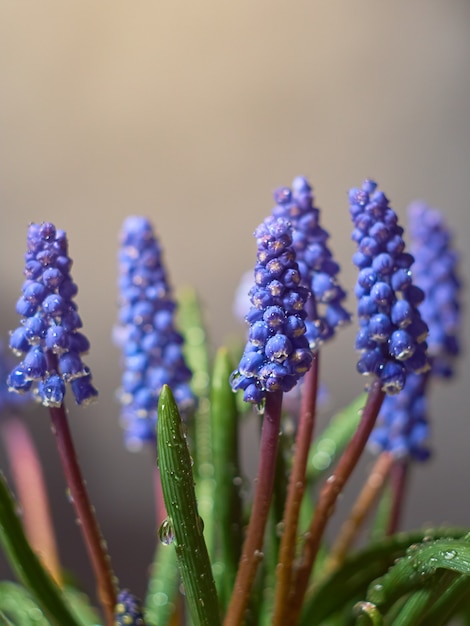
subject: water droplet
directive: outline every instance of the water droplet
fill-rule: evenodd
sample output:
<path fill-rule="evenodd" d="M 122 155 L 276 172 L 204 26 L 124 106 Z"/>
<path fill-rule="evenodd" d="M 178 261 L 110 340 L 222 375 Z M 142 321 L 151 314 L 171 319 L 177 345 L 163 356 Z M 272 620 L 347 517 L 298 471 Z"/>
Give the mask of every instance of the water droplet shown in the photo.
<path fill-rule="evenodd" d="M 283 536 L 285 526 L 283 521 L 281 521 L 276 524 L 276 534 L 278 537 L 282 537 L 282 534 Z"/>
<path fill-rule="evenodd" d="M 164 606 L 168 604 L 168 595 L 162 592 L 158 592 L 153 595 L 153 604 L 156 606 Z"/>
<path fill-rule="evenodd" d="M 74 500 L 73 496 L 69 488 L 67 488 L 66 491 L 66 497 L 68 501 L 68 502 L 73 504 Z"/>
<path fill-rule="evenodd" d="M 372 602 L 379 604 L 384 602 L 386 598 L 385 590 L 383 584 L 377 583 L 371 588 L 368 594 Z"/>
<path fill-rule="evenodd" d="M 205 604 L 203 599 L 201 598 L 198 599 L 200 605 L 201 605 L 203 608 Z"/>
<path fill-rule="evenodd" d="M 197 528 L 200 534 L 202 535 L 204 530 L 204 522 L 202 518 L 198 515 L 196 520 Z"/>
<path fill-rule="evenodd" d="M 175 536 L 173 526 L 170 518 L 166 518 L 162 523 L 158 531 L 158 535 L 161 543 L 165 545 L 171 545 L 175 540 Z"/>
<path fill-rule="evenodd" d="M 259 550 L 255 550 L 254 552 L 254 556 L 256 560 L 260 562 L 264 558 L 264 554 L 263 552 Z"/>
<path fill-rule="evenodd" d="M 452 560 L 457 556 L 457 552 L 454 550 L 446 550 L 444 554 L 444 558 L 447 560 Z"/>
<path fill-rule="evenodd" d="M 237 476 L 238 477 L 234 477 L 232 482 L 234 486 L 241 487 L 243 483 L 243 479 L 241 477 Z"/>

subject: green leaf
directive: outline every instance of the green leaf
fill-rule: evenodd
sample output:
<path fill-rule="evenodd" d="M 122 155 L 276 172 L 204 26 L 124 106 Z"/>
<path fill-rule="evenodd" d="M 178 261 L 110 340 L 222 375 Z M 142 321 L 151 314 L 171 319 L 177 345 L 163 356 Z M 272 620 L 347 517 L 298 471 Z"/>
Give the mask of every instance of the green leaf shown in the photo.
<path fill-rule="evenodd" d="M 336 414 L 330 421 L 327 427 L 318 438 L 314 441 L 309 454 L 307 466 L 307 479 L 310 483 L 314 482 L 324 474 L 330 470 L 334 463 L 353 435 L 359 423 L 361 411 L 365 405 L 368 396 L 364 393 L 359 396 L 349 405 Z"/>
<path fill-rule="evenodd" d="M 239 462 L 238 415 L 235 396 L 228 381 L 233 368 L 227 348 L 220 348 L 216 355 L 212 379 L 211 408 L 212 432 L 215 486 L 215 500 L 217 504 L 217 524 L 215 530 L 216 547 L 214 557 L 216 583 L 222 609 L 226 607 L 233 589 L 243 540 L 242 502 L 240 494 L 242 480 Z"/>
<path fill-rule="evenodd" d="M 431 580 L 435 576 L 437 569 L 443 569 L 464 574 L 470 574 L 470 541 L 466 537 L 456 540 L 444 538 L 433 541 L 426 541 L 420 544 L 414 543 L 407 549 L 406 555 L 390 568 L 385 575 L 371 583 L 367 593 L 367 599 L 381 608 L 382 612 L 386 612 L 400 597 L 414 590 L 436 582 Z"/>
<path fill-rule="evenodd" d="M 198 400 L 198 405 L 195 414 L 188 424 L 188 429 L 191 439 L 194 443 L 193 457 L 194 463 L 194 472 L 197 478 L 196 491 L 200 513 L 205 521 L 204 534 L 210 556 L 213 557 L 214 515 L 214 471 L 212 455 L 211 421 L 209 396 L 210 392 L 210 362 L 208 350 L 208 344 L 200 302 L 194 289 L 188 287 L 179 291 L 178 296 L 178 317 L 179 327 L 184 338 L 184 351 L 186 362 L 192 372 L 191 387 Z"/>
<path fill-rule="evenodd" d="M 49 622 L 35 600 L 31 596 L 29 592 L 22 586 L 16 583 L 4 581 L 0 583 L 0 610 L 7 621 L 0 623 L 13 624 L 16 626 L 49 626 Z"/>
<path fill-rule="evenodd" d="M 460 575 L 455 578 L 452 581 L 436 600 L 433 605 L 427 613 L 423 622 L 423 626 L 440 626 L 448 623 L 449 619 L 454 615 L 461 612 L 466 607 L 468 612 L 469 607 L 470 589 L 470 577 L 466 575 Z M 470 624 L 470 614 L 464 624 Z"/>
<path fill-rule="evenodd" d="M 101 619 L 97 611 L 90 603 L 90 601 L 87 595 L 74 587 L 67 587 L 63 590 L 72 610 L 81 624 L 84 626 L 93 626 L 100 623 Z"/>
<path fill-rule="evenodd" d="M 160 626 L 167 626 L 175 610 L 175 601 L 179 592 L 178 587 L 180 578 L 177 563 L 176 551 L 167 546 L 161 545 L 157 547 L 147 592 L 144 612 L 147 625 L 154 624 Z"/>
<path fill-rule="evenodd" d="M 442 529 L 429 529 L 398 534 L 383 540 L 351 555 L 347 558 L 340 569 L 318 582 L 308 597 L 302 615 L 301 623 L 305 626 L 317 626 L 349 604 L 351 601 L 364 599 L 369 585 L 389 568 L 397 558 L 402 557 L 410 546 L 426 539 L 440 537 L 461 537 L 466 534 L 466 529 L 450 528 Z M 367 598 L 373 603 L 373 598 Z"/>
<path fill-rule="evenodd" d="M 62 626 L 78 626 L 79 623 L 72 613 L 64 596 L 49 574 L 44 568 L 27 541 L 22 525 L 15 511 L 15 503 L 4 478 L 0 474 L 0 541 L 10 563 L 17 576 L 26 588 L 30 590 L 40 607 L 53 623 Z"/>
<path fill-rule="evenodd" d="M 15 626 L 5 615 L 4 613 L 0 611 L 0 626 Z"/>
<path fill-rule="evenodd" d="M 366 626 L 366 624 L 370 624 L 373 626 L 382 626 L 384 622 L 382 616 L 375 605 L 368 602 L 361 602 L 356 604 L 354 608 L 354 613 L 358 616 L 357 621 L 358 626 Z"/>
<path fill-rule="evenodd" d="M 174 543 L 184 585 L 189 610 L 195 626 L 217 626 L 220 622 L 218 600 L 210 562 L 203 534 L 203 522 L 198 512 L 190 456 L 176 403 L 168 386 L 164 386 L 159 397 L 157 428 L 158 454 L 164 500 L 168 515 L 166 526 L 168 542 L 174 537 Z"/>

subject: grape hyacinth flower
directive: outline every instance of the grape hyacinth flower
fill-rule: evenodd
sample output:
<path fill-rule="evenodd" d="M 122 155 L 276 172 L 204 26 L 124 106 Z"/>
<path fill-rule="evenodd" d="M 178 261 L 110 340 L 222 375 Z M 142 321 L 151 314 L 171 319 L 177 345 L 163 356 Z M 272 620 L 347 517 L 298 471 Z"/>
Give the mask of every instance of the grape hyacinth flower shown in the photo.
<path fill-rule="evenodd" d="M 23 393 L 32 389 L 43 406 L 61 407 L 66 391 L 66 383 L 70 383 L 76 404 L 87 404 L 95 399 L 98 393 L 93 385 L 90 370 L 82 363 L 81 355 L 89 351 L 89 340 L 79 331 L 82 323 L 73 299 L 78 290 L 70 275 L 72 261 L 68 255 L 68 244 L 65 232 L 56 229 L 52 223 L 30 224 L 28 231 L 24 274 L 26 278 L 22 290 L 22 295 L 17 302 L 16 309 L 22 318 L 21 324 L 10 336 L 10 348 L 19 356 L 23 356 L 23 360 L 11 372 L 8 378 L 8 386 L 11 391 Z"/>
<path fill-rule="evenodd" d="M 386 397 L 368 445 L 372 452 L 390 451 L 398 458 L 408 458 L 420 461 L 427 460 L 431 454 L 425 442 L 429 435 L 429 424 L 426 393 L 429 380 L 432 376 L 449 378 L 454 374 L 453 361 L 460 351 L 458 336 L 460 317 L 460 283 L 456 271 L 458 256 L 452 245 L 452 238 L 441 213 L 421 202 L 414 202 L 408 209 L 409 222 L 410 250 L 416 260 L 412 267 L 415 284 L 423 290 L 425 298 L 419 307 L 423 318 L 430 329 L 427 341 L 432 370 L 424 374 L 410 374 L 402 391 L 397 396 Z"/>
<path fill-rule="evenodd" d="M 122 589 L 117 596 L 117 603 L 115 608 L 114 625 L 117 626 L 145 626 L 145 624 L 141 602 L 127 589 Z"/>
<path fill-rule="evenodd" d="M 175 328 L 174 320 L 176 305 L 163 263 L 161 249 L 150 222 L 146 217 L 132 216 L 125 220 L 121 233 L 121 246 L 119 254 L 120 276 L 119 280 L 120 298 L 119 321 L 114 333 L 115 343 L 121 347 L 123 355 L 123 374 L 119 397 L 122 404 L 122 420 L 125 431 L 126 445 L 131 449 L 139 449 L 146 442 L 155 441 L 155 430 L 159 394 L 165 383 L 171 388 L 176 401 L 183 416 L 193 412 L 195 405 L 195 399 L 189 384 L 192 375 L 183 357 L 183 338 Z"/>
<path fill-rule="evenodd" d="M 405 251 L 405 245 L 402 237 L 403 228 L 399 226 L 397 217 L 384 193 L 377 190 L 375 181 L 366 180 L 360 189 L 352 189 L 349 194 L 350 212 L 354 225 L 352 238 L 359 246 L 352 260 L 359 270 L 355 291 L 358 301 L 358 314 L 360 327 L 356 340 L 356 349 L 363 353 L 356 367 L 360 373 L 376 375 L 381 382 L 382 388 L 387 394 L 397 393 L 404 387 L 407 373 L 424 373 L 429 367 L 426 349 L 427 326 L 422 319 L 418 307 L 424 297 L 423 291 L 413 283 L 410 268 L 414 260 L 413 256 Z"/>
<path fill-rule="evenodd" d="M 312 362 L 312 355 L 305 335 L 306 329 L 304 321 L 306 316 L 305 307 L 309 291 L 300 285 L 301 281 L 293 245 L 291 224 L 285 219 L 270 216 L 254 231 L 258 246 L 257 261 L 254 272 L 255 284 L 250 291 L 251 308 L 246 317 L 250 325 L 249 338 L 238 368 L 232 375 L 231 382 L 233 390 L 244 389 L 244 401 L 260 405 L 265 398 L 267 392 L 279 391 L 286 392 L 293 388 L 297 382 L 308 370 Z"/>
<path fill-rule="evenodd" d="M 293 180 L 292 190 L 284 186 L 274 193 L 274 198 L 277 204 L 273 211 L 274 217 L 284 217 L 291 222 L 293 229 L 293 243 L 301 277 L 301 284 L 311 292 L 306 305 L 307 315 L 306 323 L 308 339 L 312 350 L 318 350 L 319 344 L 333 337 L 336 327 L 349 322 L 351 317 L 342 304 L 347 294 L 337 282 L 337 275 L 340 269 L 326 243 L 330 235 L 319 225 L 320 210 L 314 206 L 314 199 L 312 188 L 305 177 L 299 176 Z"/>
<path fill-rule="evenodd" d="M 428 353 L 431 359 L 432 374 L 444 377 L 453 376 L 453 360 L 460 352 L 458 333 L 460 322 L 460 304 L 459 300 L 461 284 L 456 272 L 458 256 L 452 245 L 452 236 L 444 221 L 442 214 L 438 210 L 430 208 L 422 202 L 414 202 L 408 209 L 410 244 L 410 251 L 416 259 L 412 269 L 415 282 L 427 296 L 420 306 L 421 315 L 429 328 L 428 342 Z"/>

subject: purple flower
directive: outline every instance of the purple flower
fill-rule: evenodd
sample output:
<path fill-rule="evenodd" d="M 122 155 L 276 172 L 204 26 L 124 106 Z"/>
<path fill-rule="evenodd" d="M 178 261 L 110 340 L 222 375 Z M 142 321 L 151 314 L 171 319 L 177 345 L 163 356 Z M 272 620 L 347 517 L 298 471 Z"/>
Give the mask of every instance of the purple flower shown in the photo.
<path fill-rule="evenodd" d="M 70 275 L 72 261 L 68 255 L 68 245 L 65 231 L 57 230 L 52 223 L 30 224 L 28 231 L 24 274 L 26 278 L 22 290 L 22 295 L 17 302 L 17 312 L 22 316 L 21 325 L 10 335 L 10 348 L 23 359 L 11 372 L 8 378 L 9 390 L 23 393 L 33 389 L 39 401 L 46 406 L 56 407 L 62 404 L 66 390 L 65 383 L 71 382 L 73 396 L 78 404 L 86 404 L 94 400 L 98 393 L 92 384 L 90 371 L 81 360 L 81 355 L 89 350 L 89 342 L 79 330 L 82 324 L 73 299 L 78 290 Z M 78 393 L 76 389 L 81 378 L 87 378 L 88 385 Z"/>
<path fill-rule="evenodd" d="M 137 599 L 128 589 L 124 589 L 119 592 L 115 608 L 114 621 L 115 626 L 145 626 L 142 605 L 139 599 Z"/>
<path fill-rule="evenodd" d="M 7 383 L 7 378 L 11 369 L 13 357 L 6 352 L 3 341 L 0 340 L 0 414 L 4 414 L 10 411 L 14 411 L 32 400 L 32 397 L 30 393 L 25 393 L 20 395 L 9 390 Z"/>
<path fill-rule="evenodd" d="M 125 431 L 125 442 L 130 449 L 138 449 L 146 442 L 155 440 L 155 429 L 159 394 L 164 384 L 170 386 L 183 416 L 192 412 L 195 406 L 195 398 L 190 388 L 191 371 L 186 365 L 183 353 L 183 338 L 175 328 L 174 321 L 176 306 L 163 264 L 160 246 L 149 220 L 143 217 L 133 216 L 126 219 L 122 227 L 119 257 L 119 278 L 120 300 L 119 322 L 114 331 L 115 343 L 122 348 L 123 373 L 119 398 L 122 404 L 122 420 Z"/>
<path fill-rule="evenodd" d="M 426 352 L 427 325 L 423 322 L 418 306 L 424 298 L 424 292 L 412 282 L 411 266 L 414 260 L 412 255 L 406 252 L 402 236 L 403 230 L 398 224 L 398 220 L 385 195 L 376 189 L 376 183 L 366 179 L 361 189 L 352 189 L 349 194 L 350 211 L 354 226 L 352 237 L 359 247 L 352 260 L 359 269 L 355 290 L 358 300 L 358 314 L 360 327 L 356 341 L 356 347 L 362 354 L 357 366 L 359 372 L 366 375 L 373 374 L 381 380 L 383 390 L 390 394 L 398 393 L 404 386 L 408 373 L 423 373 L 430 367 Z"/>
<path fill-rule="evenodd" d="M 312 189 L 306 178 L 299 176 L 294 179 L 291 190 L 286 187 L 278 189 L 274 195 L 277 205 L 273 210 L 273 216 L 286 218 L 291 222 L 293 230 L 293 246 L 295 250 L 301 278 L 301 285 L 307 288 L 311 294 L 306 305 L 307 316 L 306 321 L 308 339 L 312 350 L 318 349 L 319 344 L 333 336 L 336 328 L 350 321 L 350 315 L 343 307 L 342 302 L 347 295 L 336 280 L 340 267 L 335 261 L 327 245 L 329 235 L 319 224 L 320 210 L 313 205 L 314 199 Z"/>
<path fill-rule="evenodd" d="M 305 333 L 306 329 L 304 321 L 306 317 L 305 306 L 309 291 L 300 285 L 301 281 L 292 240 L 292 229 L 287 219 L 270 216 L 254 231 L 258 247 L 257 262 L 254 272 L 255 283 L 249 293 L 252 306 L 246 317 L 250 325 L 249 338 L 237 370 L 232 374 L 231 383 L 233 390 L 244 389 L 244 401 L 260 404 L 268 392 L 281 391 L 286 392 L 293 388 L 297 382 L 311 366 L 312 356 Z"/>
<path fill-rule="evenodd" d="M 379 453 L 383 451 L 389 451 L 397 458 L 408 458 L 422 462 L 430 457 L 430 451 L 427 445 L 429 434 L 429 424 L 427 410 L 427 400 L 425 395 L 427 374 L 416 374 L 410 373 L 407 377 L 405 386 L 398 394 L 386 396 L 383 403 L 374 429 L 369 439 L 368 448 L 374 453 Z"/>
<path fill-rule="evenodd" d="M 410 249 L 416 260 L 412 268 L 415 283 L 425 292 L 426 298 L 420 305 L 421 314 L 429 329 L 428 342 L 428 352 L 431 358 L 433 374 L 448 377 L 453 374 L 453 360 L 460 351 L 460 345 L 458 334 L 460 323 L 460 292 L 461 284 L 456 272 L 458 261 L 458 255 L 452 247 L 452 236 L 445 223 L 443 216 L 438 210 L 430 208 L 422 202 L 415 202 L 408 208 L 410 243 Z"/>

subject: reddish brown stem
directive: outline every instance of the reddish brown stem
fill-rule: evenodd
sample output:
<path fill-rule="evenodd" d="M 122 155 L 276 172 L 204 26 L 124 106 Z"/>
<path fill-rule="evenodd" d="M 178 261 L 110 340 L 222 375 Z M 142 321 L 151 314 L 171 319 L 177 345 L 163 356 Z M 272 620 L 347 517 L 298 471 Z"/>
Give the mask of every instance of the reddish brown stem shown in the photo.
<path fill-rule="evenodd" d="M 319 356 L 317 351 L 313 356 L 313 362 L 310 370 L 306 373 L 302 386 L 302 399 L 299 426 L 296 441 L 294 459 L 284 511 L 283 530 L 279 554 L 279 562 L 276 569 L 277 581 L 275 595 L 275 604 L 272 625 L 277 626 L 287 623 L 286 611 L 292 576 L 292 567 L 295 556 L 298 522 L 300 509 L 305 488 L 305 478 L 308 456 L 314 428 L 316 408 L 319 362 Z"/>
<path fill-rule="evenodd" d="M 110 564 L 110 559 L 107 553 L 105 542 L 101 534 L 79 465 L 64 406 L 57 408 L 50 407 L 50 412 L 53 432 L 56 438 L 57 446 L 63 469 L 79 524 L 83 534 L 86 547 L 93 568 L 97 583 L 97 593 L 104 610 L 107 626 L 113 626 L 114 622 L 113 618 L 116 599 L 115 579 Z"/>
<path fill-rule="evenodd" d="M 409 470 L 409 462 L 405 459 L 403 460 L 396 460 L 393 465 L 391 471 L 392 504 L 387 529 L 387 535 L 393 535 L 398 529 L 403 511 L 405 499 L 405 492 L 408 484 Z"/>
<path fill-rule="evenodd" d="M 306 534 L 303 548 L 302 561 L 298 568 L 291 590 L 291 595 L 289 603 L 289 618 L 292 625 L 297 624 L 303 600 L 325 528 L 328 521 L 334 511 L 336 501 L 355 467 L 363 451 L 374 425 L 385 395 L 381 388 L 380 380 L 375 380 L 371 386 L 359 425 L 353 437 L 344 451 L 333 473 L 326 481 L 320 493 L 319 498 L 309 530 Z"/>
<path fill-rule="evenodd" d="M 265 528 L 271 502 L 273 489 L 280 427 L 282 400 L 282 392 L 267 393 L 261 436 L 259 464 L 253 506 L 233 591 L 224 622 L 224 626 L 238 626 L 243 622 L 252 587 L 258 566 L 263 557 L 262 551 Z"/>
<path fill-rule="evenodd" d="M 22 511 L 22 517 L 26 534 L 31 545 L 57 584 L 62 586 L 62 577 L 52 520 L 42 468 L 34 445 L 29 433 L 21 420 L 15 417 L 11 417 L 2 422 L 2 432 L 11 470 Z"/>
<path fill-rule="evenodd" d="M 367 479 L 364 486 L 354 504 L 348 517 L 342 526 L 329 554 L 327 561 L 324 566 L 322 575 L 326 575 L 331 573 L 339 567 L 342 563 L 361 526 L 375 503 L 382 492 L 394 461 L 391 453 L 386 451 L 380 454 Z"/>

